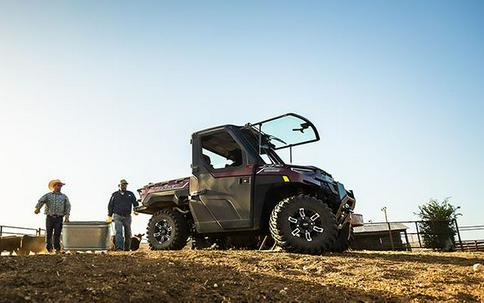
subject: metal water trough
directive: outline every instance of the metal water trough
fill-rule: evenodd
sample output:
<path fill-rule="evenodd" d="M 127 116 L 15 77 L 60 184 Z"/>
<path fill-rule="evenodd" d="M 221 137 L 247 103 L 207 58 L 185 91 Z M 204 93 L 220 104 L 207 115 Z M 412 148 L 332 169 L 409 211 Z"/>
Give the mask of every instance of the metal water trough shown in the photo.
<path fill-rule="evenodd" d="M 69 222 L 63 224 L 62 239 L 64 250 L 88 251 L 103 250 L 108 250 L 112 247 L 110 223 L 101 221 L 75 221 Z"/>

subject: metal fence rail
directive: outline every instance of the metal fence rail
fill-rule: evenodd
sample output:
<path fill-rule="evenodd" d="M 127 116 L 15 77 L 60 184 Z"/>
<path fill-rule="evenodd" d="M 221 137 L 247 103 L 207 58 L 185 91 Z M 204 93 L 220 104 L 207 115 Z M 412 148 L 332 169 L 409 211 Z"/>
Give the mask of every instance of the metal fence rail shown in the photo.
<path fill-rule="evenodd" d="M 421 227 L 423 223 L 430 223 L 426 221 L 394 221 L 390 222 L 372 222 L 367 225 L 378 224 L 389 227 L 385 229 L 385 235 L 380 238 L 380 243 L 376 249 L 391 250 L 402 250 L 423 249 L 427 248 L 424 242 Z M 452 244 L 456 250 L 467 251 L 484 251 L 484 229 L 484 225 L 479 225 L 459 226 L 456 219 L 449 221 L 430 222 L 433 224 L 450 224 L 455 229 L 456 234 Z M 400 235 L 395 236 L 395 230 L 391 229 L 392 224 L 403 224 L 408 228 L 400 232 Z M 475 236 L 480 234 L 476 237 L 480 240 L 462 240 L 463 236 L 465 237 L 469 235 L 469 231 Z M 396 246 L 393 242 L 401 244 L 400 246 Z M 358 237 L 357 233 L 354 237 Z"/>
<path fill-rule="evenodd" d="M 39 228 L 36 229 L 34 228 L 21 227 L 17 226 L 0 225 L 0 236 L 11 235 L 31 235 L 40 236 L 45 234 L 45 229 Z"/>
<path fill-rule="evenodd" d="M 467 241 L 462 241 L 462 246 L 461 250 L 464 251 L 484 251 L 484 240 L 465 240 Z"/>

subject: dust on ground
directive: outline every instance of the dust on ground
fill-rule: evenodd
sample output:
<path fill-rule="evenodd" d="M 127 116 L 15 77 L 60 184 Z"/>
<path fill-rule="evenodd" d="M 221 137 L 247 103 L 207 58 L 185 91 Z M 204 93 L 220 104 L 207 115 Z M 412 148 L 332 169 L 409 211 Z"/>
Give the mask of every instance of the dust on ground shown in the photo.
<path fill-rule="evenodd" d="M 464 253 L 352 252 L 315 256 L 277 252 L 195 250 L 169 251 L 152 251 L 142 249 L 136 253 L 110 252 L 106 254 L 77 254 L 0 257 L 0 302 L 128 302 L 180 301 L 197 302 L 256 302 L 261 301 L 322 302 L 425 302 L 429 301 L 484 302 L 484 271 L 474 272 L 472 266 L 477 263 L 484 264 L 484 253 Z"/>

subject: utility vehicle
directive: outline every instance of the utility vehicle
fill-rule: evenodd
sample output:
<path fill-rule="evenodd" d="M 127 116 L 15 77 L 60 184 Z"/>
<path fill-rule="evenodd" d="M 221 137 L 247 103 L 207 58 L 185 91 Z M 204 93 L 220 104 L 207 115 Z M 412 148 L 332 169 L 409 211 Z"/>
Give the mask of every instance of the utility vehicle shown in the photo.
<path fill-rule="evenodd" d="M 342 251 L 348 248 L 353 226 L 361 223 L 361 217 L 352 215 L 356 203 L 353 192 L 334 180 L 330 174 L 317 167 L 286 164 L 276 152 L 288 148 L 292 163 L 292 148 L 320 140 L 317 128 L 307 119 L 293 112 L 256 123 L 249 123 L 243 126 L 225 125 L 199 131 L 192 134 L 192 176 L 158 183 L 150 183 L 139 190 L 141 205 L 134 211 L 152 215 L 147 228 L 147 237 L 151 250 L 173 250 L 183 248 L 191 237 L 193 247 L 197 248 L 215 245 L 222 247 L 255 248 L 267 245 L 276 245 L 287 251 L 316 254 L 326 251 Z"/>

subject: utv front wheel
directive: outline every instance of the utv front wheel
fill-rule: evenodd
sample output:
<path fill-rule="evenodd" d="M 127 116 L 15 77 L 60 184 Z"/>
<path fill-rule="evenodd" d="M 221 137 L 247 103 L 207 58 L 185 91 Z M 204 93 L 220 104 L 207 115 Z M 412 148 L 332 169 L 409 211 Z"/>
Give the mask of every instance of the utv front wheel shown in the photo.
<path fill-rule="evenodd" d="M 152 250 L 177 250 L 181 249 L 186 245 L 189 234 L 189 230 L 187 222 L 184 216 L 179 212 L 169 209 L 163 209 L 152 216 L 148 224 L 147 231 L 147 238 L 149 246 Z"/>
<path fill-rule="evenodd" d="M 279 202 L 273 210 L 270 217 L 270 231 L 272 236 L 278 245 L 287 251 L 305 253 L 316 254 L 331 250 L 335 242 L 338 232 L 336 224 L 336 219 L 334 214 L 327 204 L 317 198 L 306 195 L 298 195 L 286 199 Z"/>

